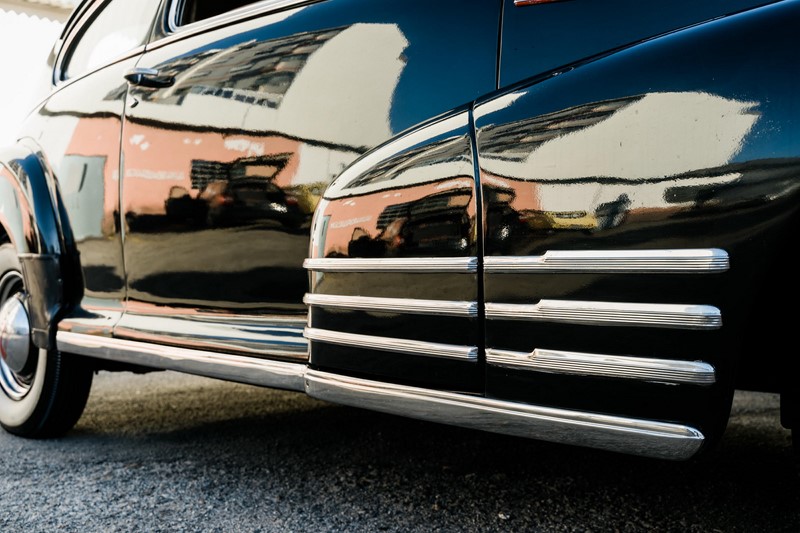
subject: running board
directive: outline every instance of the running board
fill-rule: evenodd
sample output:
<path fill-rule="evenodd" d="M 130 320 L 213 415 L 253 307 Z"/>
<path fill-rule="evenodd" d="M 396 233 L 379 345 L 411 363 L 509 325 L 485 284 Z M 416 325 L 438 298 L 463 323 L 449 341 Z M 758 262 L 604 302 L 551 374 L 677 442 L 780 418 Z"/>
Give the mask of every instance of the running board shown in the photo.
<path fill-rule="evenodd" d="M 704 436 L 698 430 L 682 425 L 529 405 L 480 397 L 391 384 L 309 370 L 305 374 L 307 395 L 321 400 L 434 422 L 564 444 L 583 446 L 667 460 L 687 460 L 698 452 L 704 441 Z"/>
<path fill-rule="evenodd" d="M 308 366 L 301 363 L 293 363 L 169 346 L 153 344 L 144 342 L 59 331 L 57 335 L 57 345 L 59 350 L 91 357 L 181 372 L 266 387 L 304 392 L 303 376 Z"/>
<path fill-rule="evenodd" d="M 304 392 L 311 397 L 329 402 L 451 425 L 540 440 L 676 461 L 689 459 L 699 451 L 705 441 L 701 431 L 684 425 L 524 404 L 456 393 L 412 387 L 356 378 L 308 369 L 306 364 L 285 362 L 153 344 L 144 342 L 59 331 L 56 339 L 59 350 L 91 357 L 181 372 L 260 386 Z"/>

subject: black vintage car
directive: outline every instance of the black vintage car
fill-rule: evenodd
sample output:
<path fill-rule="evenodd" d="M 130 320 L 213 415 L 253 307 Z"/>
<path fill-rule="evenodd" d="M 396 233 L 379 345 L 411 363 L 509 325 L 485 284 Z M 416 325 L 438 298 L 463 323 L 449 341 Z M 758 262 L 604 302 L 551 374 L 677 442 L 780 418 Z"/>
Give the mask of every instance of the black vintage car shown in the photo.
<path fill-rule="evenodd" d="M 328 401 L 479 429 L 670 460 L 687 460 L 711 450 L 725 430 L 735 389 L 780 392 L 782 425 L 798 430 L 800 413 L 791 344 L 797 288 L 791 249 L 800 182 L 800 49 L 796 42 L 800 1 L 728 0 L 645 2 L 638 0 L 276 0 L 219 2 L 208 0 L 86 0 L 75 10 L 52 54 L 52 89 L 0 157 L 0 424 L 21 437 L 62 435 L 80 419 L 96 370 L 176 370 L 256 385 L 293 390 Z"/>

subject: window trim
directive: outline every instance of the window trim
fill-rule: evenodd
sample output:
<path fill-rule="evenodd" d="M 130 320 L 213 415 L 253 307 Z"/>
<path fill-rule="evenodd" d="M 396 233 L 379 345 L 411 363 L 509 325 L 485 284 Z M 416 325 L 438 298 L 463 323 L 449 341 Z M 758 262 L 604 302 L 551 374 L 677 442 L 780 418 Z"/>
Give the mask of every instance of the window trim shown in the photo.
<path fill-rule="evenodd" d="M 186 0 L 167 0 L 166 8 L 162 15 L 164 35 L 151 41 L 147 46 L 148 50 L 160 47 L 174 41 L 211 30 L 254 18 L 264 15 L 322 2 L 326 0 L 262 0 L 204 19 L 181 26 L 177 24 Z"/>

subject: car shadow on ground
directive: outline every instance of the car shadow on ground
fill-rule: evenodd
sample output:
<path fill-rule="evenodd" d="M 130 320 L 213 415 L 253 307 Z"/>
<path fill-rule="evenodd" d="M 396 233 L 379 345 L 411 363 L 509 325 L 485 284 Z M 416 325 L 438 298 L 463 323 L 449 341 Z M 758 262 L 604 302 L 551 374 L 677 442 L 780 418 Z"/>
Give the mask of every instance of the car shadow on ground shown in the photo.
<path fill-rule="evenodd" d="M 441 530 L 612 531 L 800 531 L 800 481 L 791 452 L 789 433 L 778 424 L 778 399 L 773 395 L 738 393 L 731 422 L 720 445 L 704 457 L 686 462 L 663 461 L 475 431 L 324 403 L 300 394 L 164 373 L 133 378 L 125 387 L 98 379 L 83 418 L 70 435 L 48 445 L 143 476 L 167 477 L 183 483 L 188 501 L 251 501 L 253 516 L 279 510 L 281 528 L 293 529 L 312 513 L 329 514 L 329 529 L 423 531 Z M 391 520 L 402 517 L 402 526 Z"/>

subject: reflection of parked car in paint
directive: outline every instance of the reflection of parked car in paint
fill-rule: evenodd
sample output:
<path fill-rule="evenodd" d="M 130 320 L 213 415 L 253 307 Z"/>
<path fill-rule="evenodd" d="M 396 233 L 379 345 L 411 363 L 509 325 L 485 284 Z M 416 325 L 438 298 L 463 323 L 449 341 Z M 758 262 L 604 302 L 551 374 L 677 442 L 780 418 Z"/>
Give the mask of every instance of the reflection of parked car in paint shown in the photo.
<path fill-rule="evenodd" d="M 793 316 L 781 310 L 798 292 L 785 250 L 797 223 L 800 122 L 796 76 L 800 53 L 792 45 L 800 15 L 800 2 L 751 0 L 561 2 L 465 0 L 378 2 L 371 0 L 275 0 L 224 2 L 201 0 L 86 0 L 77 8 L 53 52 L 53 91 L 34 109 L 0 165 L 0 425 L 22 437 L 63 435 L 79 420 L 96 370 L 169 369 L 306 393 L 322 400 L 492 431 L 666 459 L 687 460 L 711 449 L 722 437 L 736 388 L 781 393 L 783 425 L 798 432 L 800 399 L 784 349 Z"/>
<path fill-rule="evenodd" d="M 200 192 L 199 199 L 207 204 L 206 220 L 209 226 L 224 226 L 273 220 L 288 227 L 300 227 L 308 218 L 309 213 L 301 212 L 297 199 L 269 181 L 251 178 L 241 178 L 233 180 L 211 182 Z"/>

